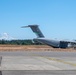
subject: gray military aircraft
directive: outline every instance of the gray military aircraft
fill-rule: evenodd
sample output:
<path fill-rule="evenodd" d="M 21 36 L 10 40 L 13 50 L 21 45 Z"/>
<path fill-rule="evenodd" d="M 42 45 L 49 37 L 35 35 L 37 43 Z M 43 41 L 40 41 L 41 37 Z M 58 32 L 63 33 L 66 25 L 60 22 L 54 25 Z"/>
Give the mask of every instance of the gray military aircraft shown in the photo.
<path fill-rule="evenodd" d="M 34 38 L 33 41 L 36 41 L 41 43 L 46 44 L 55 48 L 67 48 L 71 46 L 75 43 L 76 43 L 76 42 L 64 41 L 61 40 L 61 41 L 49 39 L 46 39 L 39 28 L 38 25 L 29 25 L 27 26 L 23 26 L 22 28 L 30 27 L 32 30 L 37 36 L 37 38 Z"/>

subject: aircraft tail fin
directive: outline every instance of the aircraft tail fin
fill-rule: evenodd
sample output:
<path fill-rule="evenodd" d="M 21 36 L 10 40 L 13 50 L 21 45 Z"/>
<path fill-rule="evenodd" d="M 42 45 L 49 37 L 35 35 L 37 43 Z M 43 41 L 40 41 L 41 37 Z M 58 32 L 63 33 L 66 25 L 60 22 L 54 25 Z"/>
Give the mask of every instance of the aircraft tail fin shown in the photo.
<path fill-rule="evenodd" d="M 44 36 L 38 26 L 39 25 L 29 25 L 27 26 L 23 26 L 22 28 L 30 27 L 35 34 L 36 34 L 38 38 L 43 38 Z"/>

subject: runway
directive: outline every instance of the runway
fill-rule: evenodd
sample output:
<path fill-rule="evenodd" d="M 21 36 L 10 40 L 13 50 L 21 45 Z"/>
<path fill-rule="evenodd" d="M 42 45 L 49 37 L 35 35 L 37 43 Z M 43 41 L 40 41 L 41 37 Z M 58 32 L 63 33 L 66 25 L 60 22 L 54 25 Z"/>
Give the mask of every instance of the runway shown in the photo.
<path fill-rule="evenodd" d="M 51 70 L 41 71 L 36 70 L 30 71 L 19 71 L 16 70 L 12 71 L 4 71 L 3 70 L 2 75 L 76 75 L 76 71 L 49 71 Z"/>
<path fill-rule="evenodd" d="M 27 51 L 21 51 L 13 52 L 9 51 L 11 52 L 0 52 L 0 56 L 2 57 L 0 66 L 1 74 L 2 75 L 47 75 L 45 74 L 50 75 L 60 75 L 58 74 L 63 75 L 75 75 L 76 73 L 76 52 L 62 52 L 46 51 L 29 51 L 31 52 Z"/>

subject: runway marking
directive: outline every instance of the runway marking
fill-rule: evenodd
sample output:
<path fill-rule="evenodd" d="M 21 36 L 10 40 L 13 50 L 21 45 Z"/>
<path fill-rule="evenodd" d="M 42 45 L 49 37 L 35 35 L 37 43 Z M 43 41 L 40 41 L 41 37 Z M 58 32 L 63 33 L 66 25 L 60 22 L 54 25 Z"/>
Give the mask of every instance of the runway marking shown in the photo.
<path fill-rule="evenodd" d="M 44 58 L 55 61 L 60 62 L 66 64 L 68 64 L 72 66 L 76 67 L 76 64 L 65 61 L 58 59 L 54 58 L 44 57 Z M 42 55 L 41 57 L 43 57 Z"/>
<path fill-rule="evenodd" d="M 59 62 L 66 64 L 68 64 L 72 66 L 76 67 L 76 64 L 65 61 L 61 60 L 62 59 L 50 58 L 46 56 L 42 56 L 34 54 L 31 55 L 33 56 L 37 56 L 45 58 L 51 60 Z"/>

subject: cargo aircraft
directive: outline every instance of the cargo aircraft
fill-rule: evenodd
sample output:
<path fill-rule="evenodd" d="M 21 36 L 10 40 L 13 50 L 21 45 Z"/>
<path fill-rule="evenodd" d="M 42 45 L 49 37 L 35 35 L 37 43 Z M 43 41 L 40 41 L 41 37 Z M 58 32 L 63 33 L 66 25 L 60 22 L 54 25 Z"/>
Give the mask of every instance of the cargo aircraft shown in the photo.
<path fill-rule="evenodd" d="M 53 47 L 54 48 L 66 48 L 70 47 L 75 44 L 76 44 L 76 42 L 68 41 L 63 41 L 65 40 L 61 41 L 63 40 L 60 41 L 55 39 L 55 40 L 50 39 L 46 39 L 45 37 L 39 28 L 38 25 L 29 25 L 28 26 L 24 26 L 20 27 L 23 28 L 30 27 L 32 30 L 37 36 L 37 38 L 34 38 L 33 41 L 37 41 L 37 42 L 45 44 Z"/>

